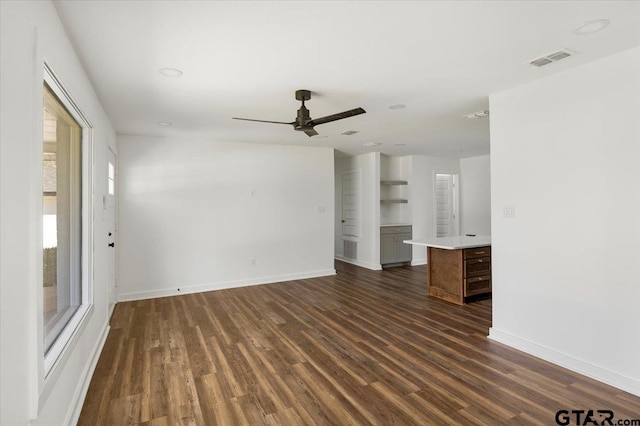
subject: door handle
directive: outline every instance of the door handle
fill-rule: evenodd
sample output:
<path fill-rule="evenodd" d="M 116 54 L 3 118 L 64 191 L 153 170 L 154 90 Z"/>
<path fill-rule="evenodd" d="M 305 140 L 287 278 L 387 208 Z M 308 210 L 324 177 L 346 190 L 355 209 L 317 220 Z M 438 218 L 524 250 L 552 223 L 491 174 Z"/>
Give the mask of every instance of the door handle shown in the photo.
<path fill-rule="evenodd" d="M 108 246 L 110 247 L 114 247 L 115 245 L 115 243 L 113 242 L 111 243 L 109 243 Z"/>
<path fill-rule="evenodd" d="M 343 223 L 347 222 L 345 220 L 341 220 L 342 224 Z"/>

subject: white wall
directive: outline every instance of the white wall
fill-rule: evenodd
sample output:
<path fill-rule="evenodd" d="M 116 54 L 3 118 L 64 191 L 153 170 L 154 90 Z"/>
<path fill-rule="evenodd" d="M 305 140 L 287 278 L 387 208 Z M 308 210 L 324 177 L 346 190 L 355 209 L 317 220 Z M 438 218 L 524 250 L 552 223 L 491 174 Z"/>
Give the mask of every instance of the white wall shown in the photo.
<path fill-rule="evenodd" d="M 460 159 L 460 202 L 461 234 L 491 235 L 491 198 L 490 175 L 490 155 L 474 157 Z"/>
<path fill-rule="evenodd" d="M 1 193 L 0 218 L 1 239 L 0 256 L 0 322 L 1 326 L 0 363 L 0 425 L 40 424 L 59 425 L 75 422 L 108 327 L 108 291 L 106 279 L 106 229 L 103 225 L 101 200 L 105 186 L 105 155 L 108 144 L 115 150 L 115 135 L 51 3 L 47 1 L 31 2 L 2 2 L 0 6 L 0 36 L 2 52 L 0 90 L 1 95 L 0 116 L 1 141 L 0 150 L 0 189 Z M 93 125 L 94 171 L 94 306 L 82 328 L 78 332 L 59 364 L 45 380 L 42 352 L 42 245 L 41 235 L 42 189 L 43 69 L 45 58 Z"/>
<path fill-rule="evenodd" d="M 333 256 L 334 210 L 333 149 L 323 148 L 213 142 L 198 140 L 124 136 L 118 136 L 120 176 L 119 219 L 120 228 L 119 273 L 119 300 L 137 299 L 334 274 Z M 255 259 L 255 266 L 251 266 L 250 259 Z"/>
<path fill-rule="evenodd" d="M 434 196 L 434 178 L 436 173 L 460 173 L 460 163 L 458 159 L 421 156 L 411 156 L 411 172 L 410 183 L 412 196 L 410 202 L 411 213 L 412 221 L 413 239 L 418 240 L 422 240 L 435 237 L 433 200 Z M 414 245 L 412 256 L 412 265 L 426 264 L 426 249 Z"/>
<path fill-rule="evenodd" d="M 491 141 L 493 280 L 493 317 L 492 338 L 640 395 L 640 209 L 640 47 L 491 96 Z M 503 218 L 502 206 L 515 206 L 515 218 Z"/>
<path fill-rule="evenodd" d="M 380 270 L 380 244 L 379 237 L 380 215 L 380 154 L 375 152 L 352 157 L 340 157 L 335 160 L 335 193 L 336 211 L 335 218 L 336 222 L 335 229 L 335 257 L 369 269 Z M 343 237 L 341 229 L 342 209 L 341 197 L 342 189 L 342 173 L 360 170 L 361 176 L 361 233 L 360 237 Z M 355 260 L 343 258 L 343 238 L 358 242 L 358 258 Z"/>

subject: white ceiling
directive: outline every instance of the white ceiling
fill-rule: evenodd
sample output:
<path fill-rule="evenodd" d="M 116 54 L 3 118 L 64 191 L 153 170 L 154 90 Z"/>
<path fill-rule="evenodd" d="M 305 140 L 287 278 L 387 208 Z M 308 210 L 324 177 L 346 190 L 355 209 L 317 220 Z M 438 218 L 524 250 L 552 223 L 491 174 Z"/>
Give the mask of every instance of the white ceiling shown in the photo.
<path fill-rule="evenodd" d="M 255 1 L 251 2 L 225 1 L 73 1 L 56 1 L 56 7 L 118 134 L 200 137 L 223 141 L 329 146 L 348 156 L 377 150 L 390 155 L 416 154 L 451 157 L 467 157 L 489 153 L 489 119 L 462 119 L 462 115 L 488 108 L 488 95 L 640 45 L 640 1 L 444 1 L 440 2 L 360 1 Z M 289 126 L 231 120 L 236 117 L 292 122 L 300 103 L 293 98 L 296 89 L 311 89 L 313 97 L 306 104 L 315 118 L 362 106 L 368 113 L 315 127 L 322 137 L 309 137 Z M 527 66 L 530 60 L 566 47 L 581 53 L 540 69 Z M 612 22 L 605 30 L 589 35 L 575 35 L 574 30 L 585 22 L 604 18 Z M 185 73 L 179 78 L 165 77 L 158 72 L 163 67 L 178 68 Z M 358 130 L 354 136 L 338 135 L 343 130 Z M 406 104 L 406 109 L 390 110 L 393 104 Z M 366 142 L 380 142 L 380 147 L 364 147 Z M 169 128 L 156 124 L 163 121 L 174 123 Z"/>

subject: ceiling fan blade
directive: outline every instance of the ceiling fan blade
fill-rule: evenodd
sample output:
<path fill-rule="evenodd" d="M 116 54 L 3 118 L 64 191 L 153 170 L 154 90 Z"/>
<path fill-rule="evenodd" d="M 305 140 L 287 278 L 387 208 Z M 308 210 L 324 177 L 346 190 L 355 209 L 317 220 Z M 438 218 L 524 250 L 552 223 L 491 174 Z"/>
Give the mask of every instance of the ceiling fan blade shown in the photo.
<path fill-rule="evenodd" d="M 308 128 L 310 129 L 306 129 L 305 128 L 304 133 L 308 135 L 307 136 L 311 137 L 320 134 L 312 128 Z"/>
<path fill-rule="evenodd" d="M 248 121 L 259 122 L 267 123 L 280 124 L 284 124 L 293 125 L 296 123 L 294 122 L 284 122 L 274 121 L 262 120 L 250 119 L 244 118 L 232 117 L 232 119 Z"/>
<path fill-rule="evenodd" d="M 339 120 L 353 116 L 365 113 L 367 112 L 362 108 L 356 108 L 351 110 L 319 118 L 313 119 L 309 122 L 306 123 L 306 125 L 314 126 L 330 122 Z"/>

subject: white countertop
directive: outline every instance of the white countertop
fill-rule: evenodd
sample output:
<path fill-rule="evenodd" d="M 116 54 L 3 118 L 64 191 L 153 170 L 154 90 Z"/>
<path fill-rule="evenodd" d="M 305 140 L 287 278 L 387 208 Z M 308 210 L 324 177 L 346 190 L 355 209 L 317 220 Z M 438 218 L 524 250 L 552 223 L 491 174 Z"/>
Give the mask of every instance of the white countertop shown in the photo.
<path fill-rule="evenodd" d="M 471 248 L 486 246 L 491 246 L 491 237 L 486 235 L 479 235 L 474 237 L 468 236 L 458 236 L 434 238 L 423 240 L 404 240 L 403 243 L 421 246 L 431 247 L 451 250 Z"/>
<path fill-rule="evenodd" d="M 380 227 L 386 227 L 403 226 L 411 226 L 411 224 L 407 223 L 392 223 L 388 224 L 381 224 Z"/>

